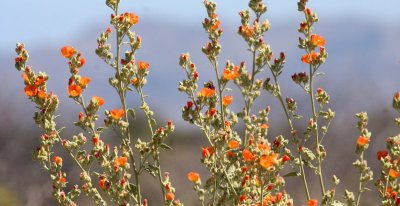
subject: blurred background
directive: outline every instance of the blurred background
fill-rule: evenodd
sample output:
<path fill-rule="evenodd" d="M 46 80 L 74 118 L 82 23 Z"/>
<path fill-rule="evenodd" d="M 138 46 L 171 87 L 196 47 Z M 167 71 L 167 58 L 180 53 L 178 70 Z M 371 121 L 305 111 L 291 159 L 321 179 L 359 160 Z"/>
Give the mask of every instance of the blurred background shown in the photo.
<path fill-rule="evenodd" d="M 56 1 L 52 0 L 22 0 L 18 1 L 2 1 L 0 9 L 1 28 L 0 36 L 0 206 L 40 206 L 55 205 L 51 197 L 51 184 L 48 176 L 30 156 L 38 143 L 41 130 L 36 127 L 32 119 L 34 108 L 23 94 L 23 80 L 14 68 L 15 42 L 24 42 L 30 54 L 30 64 L 36 70 L 44 71 L 50 75 L 49 88 L 58 94 L 61 100 L 58 125 L 71 128 L 62 134 L 67 138 L 80 131 L 71 125 L 80 110 L 67 96 L 67 80 L 69 76 L 66 61 L 59 53 L 61 47 L 71 45 L 83 53 L 88 61 L 81 74 L 92 77 L 92 82 L 84 94 L 88 98 L 95 94 L 106 98 L 106 104 L 102 107 L 108 109 L 120 106 L 113 90 L 105 83 L 114 72 L 94 55 L 97 36 L 107 28 L 111 11 L 103 1 L 85 0 Z M 393 121 L 395 113 L 391 106 L 392 94 L 400 88 L 400 2 L 396 0 L 326 0 L 309 2 L 309 6 L 317 13 L 321 21 L 316 24 L 315 32 L 325 37 L 327 41 L 326 47 L 329 55 L 326 63 L 320 70 L 328 74 L 317 79 L 316 87 L 323 87 L 331 96 L 331 107 L 337 112 L 325 141 L 328 157 L 323 167 L 328 189 L 334 187 L 330 179 L 334 173 L 342 180 L 336 196 L 342 196 L 345 188 L 356 192 L 357 186 L 353 180 L 358 180 L 357 170 L 351 164 L 356 157 L 354 152 L 357 136 L 355 112 L 365 111 L 369 112 L 372 141 L 366 157 L 378 178 L 379 164 L 375 156 L 376 152 L 384 148 L 386 137 L 397 134 Z M 189 52 L 199 69 L 201 83 L 213 78 L 210 66 L 200 50 L 207 38 L 201 24 L 206 14 L 201 0 L 138 0 L 122 1 L 120 11 L 134 12 L 139 16 L 139 23 L 134 30 L 143 38 L 143 44 L 137 55 L 137 59 L 151 62 L 150 74 L 145 91 L 149 95 L 148 102 L 156 112 L 160 126 L 170 119 L 176 124 L 176 132 L 168 139 L 174 150 L 163 153 L 162 167 L 171 173 L 172 181 L 177 190 L 177 195 L 187 206 L 198 205 L 195 194 L 186 180 L 186 173 L 193 170 L 200 172 L 203 177 L 208 175 L 199 161 L 201 156 L 200 146 L 207 144 L 198 129 L 181 120 L 181 108 L 187 100 L 186 96 L 177 91 L 178 82 L 184 79 L 184 74 L 177 63 L 180 53 Z M 310 116 L 309 102 L 301 88 L 291 82 L 290 75 L 295 72 L 306 71 L 306 66 L 300 62 L 301 50 L 297 48 L 298 37 L 297 28 L 303 17 L 297 10 L 297 2 L 293 0 L 280 1 L 268 0 L 268 18 L 272 26 L 264 40 L 270 43 L 274 52 L 285 51 L 287 62 L 281 80 L 283 95 L 298 99 L 299 111 L 306 118 L 296 123 L 297 127 L 302 128 Z M 221 41 L 223 48 L 220 60 L 222 66 L 228 59 L 238 64 L 242 61 L 250 62 L 250 55 L 244 42 L 236 33 L 240 22 L 238 12 L 247 8 L 247 0 L 218 0 L 218 11 L 224 31 Z M 269 139 L 281 134 L 288 136 L 286 124 L 282 111 L 276 100 L 264 92 L 255 106 L 261 108 L 270 105 L 272 110 L 270 118 L 271 127 Z M 295 199 L 295 205 L 305 204 L 303 190 L 298 179 L 287 179 L 287 190 Z M 150 205 L 160 204 L 159 192 L 152 177 L 146 177 L 145 195 L 151 200 Z M 361 205 L 378 205 L 378 195 L 374 192 L 367 192 Z M 318 199 L 318 185 L 312 171 L 307 171 L 310 178 L 312 194 Z M 132 94 L 129 98 L 129 105 L 138 109 L 138 96 Z M 235 102 L 231 108 L 240 111 L 241 98 L 234 92 Z M 68 161 L 64 168 L 71 175 L 79 173 Z M 90 205 L 87 198 L 82 196 L 79 200 L 80 205 Z M 143 124 L 140 117 L 135 122 L 139 130 Z M 270 75 L 267 71 L 257 77 L 264 79 Z M 111 133 L 108 141 L 118 141 Z M 372 182 L 369 187 L 374 190 Z"/>

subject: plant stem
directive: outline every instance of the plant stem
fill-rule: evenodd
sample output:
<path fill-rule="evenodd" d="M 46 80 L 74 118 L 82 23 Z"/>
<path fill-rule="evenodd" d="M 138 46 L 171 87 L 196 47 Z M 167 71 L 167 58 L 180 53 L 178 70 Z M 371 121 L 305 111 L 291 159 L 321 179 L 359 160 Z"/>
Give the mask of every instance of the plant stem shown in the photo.
<path fill-rule="evenodd" d="M 162 173 L 160 165 L 160 160 L 158 147 L 157 147 L 155 152 L 154 150 L 155 161 L 157 169 L 158 176 L 161 192 L 162 190 L 164 205 L 168 204 L 167 203 L 165 195 L 164 186 L 164 185 L 162 181 Z M 151 120 L 151 116 L 146 112 L 145 111 L 145 116 L 146 116 L 149 129 L 151 133 L 151 134 L 152 139 L 154 135 L 154 131 Z M 142 105 L 146 105 L 146 104 L 142 88 L 143 87 L 139 85 L 138 89 L 138 93 L 139 93 L 141 99 Z"/>
<path fill-rule="evenodd" d="M 315 144 L 315 149 L 318 150 L 319 150 L 319 129 L 317 116 L 316 112 L 314 99 L 313 82 L 314 76 L 313 67 L 310 61 L 310 79 L 309 92 L 312 109 L 313 117 L 313 121 L 315 122 L 316 126 L 315 133 L 316 137 Z M 322 162 L 321 163 L 321 158 L 318 154 L 317 156 L 318 170 L 319 181 L 321 189 L 322 196 L 326 195 L 325 194 L 325 191 L 322 172 L 321 166 Z M 311 55 L 310 53 L 310 57 L 311 59 Z"/>
<path fill-rule="evenodd" d="M 97 189 L 98 188 L 96 188 L 92 186 L 91 188 L 93 189 L 93 193 L 95 193 L 95 196 L 91 196 L 91 197 L 95 202 L 99 201 L 103 206 L 106 206 L 107 204 L 101 196 Z M 84 168 L 80 163 L 75 157 L 72 153 L 72 152 L 66 149 L 66 150 L 70 156 L 78 166 L 82 172 L 90 176 L 90 175 Z M 59 133 L 57 131 L 57 137 L 61 143 L 62 140 Z M 99 198 L 98 200 L 96 199 Z M 91 182 L 91 179 L 90 180 Z"/>
<path fill-rule="evenodd" d="M 292 121 L 292 120 L 286 107 L 283 99 L 281 95 L 281 93 L 277 76 L 273 71 L 271 66 L 269 62 L 267 62 L 267 64 L 273 76 L 275 84 L 279 90 L 278 96 L 277 97 L 284 111 L 288 124 L 290 127 L 291 131 L 294 131 L 294 127 Z M 296 149 L 300 164 L 299 166 L 302 178 L 305 191 L 306 192 L 307 200 L 310 200 L 310 195 L 308 187 L 308 185 L 304 168 L 302 157 L 299 151 L 297 150 Z"/>
<path fill-rule="evenodd" d="M 362 171 L 360 171 L 359 188 L 357 196 L 357 199 L 356 206 L 358 206 L 360 201 L 363 188 L 362 181 L 362 175 L 363 175 Z M 360 156 L 360 161 L 362 162 L 364 161 L 363 156 L 364 152 L 362 152 Z"/>

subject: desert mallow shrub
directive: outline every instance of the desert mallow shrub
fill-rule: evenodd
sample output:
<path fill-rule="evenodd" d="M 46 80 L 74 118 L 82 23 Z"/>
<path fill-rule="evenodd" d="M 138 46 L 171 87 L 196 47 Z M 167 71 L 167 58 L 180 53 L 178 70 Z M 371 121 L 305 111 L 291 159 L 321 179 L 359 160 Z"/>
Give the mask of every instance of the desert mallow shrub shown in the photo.
<path fill-rule="evenodd" d="M 201 179 L 200 174 L 194 171 L 187 173 L 187 179 L 192 183 L 201 205 L 247 205 L 258 206 L 303 204 L 295 202 L 285 189 L 285 179 L 296 177 L 301 179 L 308 205 L 359 205 L 362 193 L 368 190 L 367 186 L 373 179 L 373 174 L 364 157 L 369 145 L 371 134 L 368 130 L 368 115 L 363 112 L 356 114 L 360 135 L 355 141 L 357 158 L 353 164 L 359 170 L 359 182 L 358 191 L 353 192 L 346 190 L 338 196 L 335 188 L 341 181 L 333 175 L 333 188 L 326 188 L 324 172 L 321 167 L 327 154 L 323 142 L 335 113 L 329 106 L 330 97 L 324 89 L 316 87 L 314 81 L 321 73 L 320 68 L 328 57 L 324 38 L 314 31 L 314 24 L 319 21 L 316 13 L 307 6 L 307 0 L 299 0 L 298 11 L 305 15 L 298 28 L 300 34 L 298 46 L 305 54 L 298 58 L 304 65 L 305 72 L 294 73 L 291 77 L 294 83 L 300 86 L 309 100 L 310 114 L 299 114 L 296 109 L 300 106 L 292 97 L 286 97 L 279 83 L 279 79 L 285 65 L 285 53 L 274 54 L 270 45 L 262 38 L 271 26 L 262 16 L 267 12 L 267 6 L 262 0 L 249 0 L 249 9 L 239 12 L 241 23 L 237 31 L 246 43 L 252 61 L 235 64 L 229 60 L 220 67 L 219 56 L 222 47 L 218 41 L 223 32 L 214 1 L 204 0 L 207 16 L 203 22 L 203 27 L 208 36 L 208 41 L 201 50 L 210 62 L 210 72 L 215 73 L 215 79 L 199 85 L 199 73 L 189 54 L 182 54 L 178 61 L 187 78 L 179 83 L 179 91 L 185 93 L 189 99 L 182 109 L 182 118 L 189 123 L 199 127 L 209 144 L 201 148 L 201 161 L 209 172 L 209 177 Z M 59 98 L 46 87 L 49 77 L 43 72 L 36 72 L 27 64 L 29 56 L 24 44 L 18 43 L 16 49 L 15 67 L 20 71 L 25 85 L 24 92 L 28 99 L 36 105 L 37 110 L 34 115 L 35 123 L 45 131 L 39 139 L 40 143 L 32 156 L 49 174 L 53 184 L 53 196 L 60 205 L 76 205 L 75 200 L 82 193 L 89 197 L 98 205 L 139 205 L 144 206 L 154 204 L 141 191 L 141 177 L 146 172 L 155 177 L 159 185 L 164 205 L 183 205 L 175 196 L 175 191 L 167 173 L 163 173 L 159 163 L 162 149 L 172 149 L 163 142 L 175 130 L 171 120 L 164 126 L 158 126 L 143 92 L 151 64 L 136 59 L 135 54 L 140 49 L 142 40 L 133 30 L 138 21 L 137 14 L 119 11 L 119 0 L 107 0 L 105 4 L 113 10 L 110 21 L 112 28 L 107 28 L 97 39 L 96 53 L 116 74 L 107 82 L 117 93 L 121 104 L 120 108 L 103 109 L 104 97 L 93 96 L 85 101 L 84 93 L 89 87 L 91 78 L 79 74 L 84 67 L 86 58 L 72 46 L 66 46 L 61 49 L 61 56 L 67 59 L 70 76 L 66 85 L 70 99 L 80 106 L 81 110 L 74 124 L 83 131 L 69 138 L 62 137 L 61 132 L 65 129 L 56 125 Z M 387 139 L 387 149 L 378 152 L 377 158 L 381 163 L 380 175 L 375 184 L 383 205 L 400 205 L 398 179 L 400 175 L 399 165 L 400 153 L 400 136 L 396 135 Z M 288 138 L 281 135 L 273 138 L 268 135 L 270 106 L 256 112 L 253 108 L 254 101 L 263 99 L 262 89 L 266 91 L 280 103 L 283 115 L 290 129 Z M 135 110 L 127 106 L 126 97 L 132 93 L 136 94 L 141 103 L 140 109 L 145 117 L 150 136 L 142 139 L 136 137 L 132 127 Z M 80 185 L 69 186 L 68 176 L 63 169 L 63 157 L 59 156 L 55 148 L 57 144 L 62 147 L 80 170 Z M 243 110 L 235 112 L 230 109 L 230 104 L 235 101 L 228 87 L 238 88 L 242 96 Z M 102 137 L 103 130 L 115 130 L 120 138 L 120 144 L 112 148 Z M 311 194 L 309 190 L 309 178 L 306 174 L 318 176 L 320 194 Z M 393 107 L 400 112 L 400 93 L 396 93 L 393 99 Z M 104 111 L 104 126 L 98 126 L 99 111 Z M 267 73 L 270 77 L 266 79 L 259 79 L 260 73 Z M 115 52 L 111 50 L 110 38 L 114 38 Z M 290 168 L 291 172 L 284 174 L 284 168 Z M 400 127 L 400 119 L 396 118 L 395 123 Z M 303 131 L 299 125 L 307 125 Z M 306 169 L 315 173 L 306 173 Z M 239 129 L 242 124 L 244 131 Z"/>

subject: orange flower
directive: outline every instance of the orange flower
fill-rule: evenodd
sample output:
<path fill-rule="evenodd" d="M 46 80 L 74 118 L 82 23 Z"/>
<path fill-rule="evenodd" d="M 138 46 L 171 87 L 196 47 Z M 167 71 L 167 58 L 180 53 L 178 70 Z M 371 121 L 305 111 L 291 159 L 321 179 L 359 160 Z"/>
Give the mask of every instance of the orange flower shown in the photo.
<path fill-rule="evenodd" d="M 27 82 L 28 84 L 29 80 L 28 75 L 26 73 L 22 73 L 22 75 L 21 75 L 24 80 L 24 82 Z"/>
<path fill-rule="evenodd" d="M 319 55 L 320 54 L 314 51 L 312 51 L 311 54 L 311 61 L 310 60 L 310 55 L 308 54 L 306 54 L 301 57 L 301 61 L 306 64 L 310 64 L 310 62 L 313 62 L 314 62 Z"/>
<path fill-rule="evenodd" d="M 232 69 L 234 70 L 224 69 L 223 74 L 223 78 L 227 80 L 233 80 L 239 76 L 239 71 L 238 73 L 239 68 L 240 67 L 236 66 Z"/>
<path fill-rule="evenodd" d="M 52 161 L 56 163 L 58 165 L 62 165 L 63 159 L 62 158 L 58 156 L 54 156 L 52 159 Z"/>
<path fill-rule="evenodd" d="M 114 162 L 114 166 L 117 167 L 125 166 L 128 160 L 128 158 L 126 157 L 117 157 Z"/>
<path fill-rule="evenodd" d="M 217 22 L 216 20 L 215 26 L 214 24 L 211 28 L 212 31 L 218 30 L 216 29 L 219 29 L 220 23 L 219 19 Z"/>
<path fill-rule="evenodd" d="M 170 192 L 166 194 L 165 198 L 169 201 L 173 201 L 175 197 L 173 193 Z"/>
<path fill-rule="evenodd" d="M 114 110 L 110 110 L 110 115 L 111 113 L 112 118 L 117 120 L 121 118 L 125 113 L 123 109 L 112 109 Z"/>
<path fill-rule="evenodd" d="M 132 85 L 134 86 L 138 84 L 138 82 L 139 82 L 137 77 L 134 77 L 131 81 Z"/>
<path fill-rule="evenodd" d="M 274 153 L 271 155 L 264 155 L 260 157 L 260 161 L 259 163 L 262 167 L 266 169 L 270 169 L 272 167 L 277 163 L 277 159 L 279 155 L 280 154 Z"/>
<path fill-rule="evenodd" d="M 242 155 L 245 161 L 252 161 L 254 158 L 254 154 L 249 151 L 250 150 L 245 149 L 242 151 Z"/>
<path fill-rule="evenodd" d="M 200 179 L 200 175 L 198 173 L 194 172 L 189 172 L 187 175 L 187 176 L 189 180 L 190 181 L 194 183 L 198 182 Z"/>
<path fill-rule="evenodd" d="M 390 169 L 389 172 L 389 176 L 393 178 L 396 178 L 400 176 L 400 173 L 397 171 L 393 169 Z"/>
<path fill-rule="evenodd" d="M 268 129 L 269 128 L 269 124 L 264 123 L 263 125 L 262 123 L 261 127 L 260 125 L 261 129 Z"/>
<path fill-rule="evenodd" d="M 318 206 L 318 201 L 315 199 L 312 199 L 308 200 L 308 206 Z"/>
<path fill-rule="evenodd" d="M 202 88 L 199 93 L 198 95 L 202 97 L 210 97 L 214 95 L 215 94 L 215 90 L 214 89 L 206 88 Z"/>
<path fill-rule="evenodd" d="M 102 106 L 104 103 L 104 99 L 98 96 L 93 96 L 92 99 L 92 101 L 98 105 L 98 106 Z"/>
<path fill-rule="evenodd" d="M 101 178 L 98 183 L 99 187 L 102 189 L 106 189 L 106 187 L 107 179 L 105 178 Z"/>
<path fill-rule="evenodd" d="M 357 144 L 360 146 L 363 146 L 369 143 L 369 138 L 361 136 L 359 136 L 357 140 Z"/>
<path fill-rule="evenodd" d="M 325 45 L 326 41 L 325 40 L 322 36 L 319 36 L 315 34 L 312 34 L 311 37 L 311 41 L 313 45 L 321 47 Z"/>
<path fill-rule="evenodd" d="M 85 58 L 81 57 L 80 56 L 79 62 L 80 60 L 80 67 L 82 67 L 85 63 L 86 62 Z"/>
<path fill-rule="evenodd" d="M 67 181 L 66 178 L 62 177 L 59 179 L 59 183 L 65 183 Z"/>
<path fill-rule="evenodd" d="M 138 16 L 136 14 L 132 13 L 128 13 L 127 16 L 128 14 L 130 24 L 133 25 L 137 23 L 138 23 Z"/>
<path fill-rule="evenodd" d="M 231 104 L 233 100 L 233 97 L 231 96 L 224 96 L 222 100 L 222 104 L 225 106 L 227 106 Z"/>
<path fill-rule="evenodd" d="M 82 92 L 82 87 L 78 85 L 72 84 L 68 87 L 68 92 L 70 96 L 75 97 L 81 96 L 80 95 Z"/>
<path fill-rule="evenodd" d="M 37 96 L 42 99 L 46 99 L 47 95 L 46 92 L 42 91 L 43 90 L 38 90 Z"/>
<path fill-rule="evenodd" d="M 261 143 L 257 145 L 257 148 L 262 151 L 265 152 L 269 152 L 270 150 L 270 148 L 268 144 L 264 143 Z"/>
<path fill-rule="evenodd" d="M 31 97 L 33 97 L 37 95 L 38 91 L 38 90 L 37 86 L 33 85 L 27 85 L 24 89 L 24 91 L 26 95 L 26 96 Z"/>
<path fill-rule="evenodd" d="M 92 80 L 88 77 L 82 77 L 84 76 L 80 77 L 79 82 L 83 87 L 86 87 L 90 82 Z"/>
<path fill-rule="evenodd" d="M 43 76 L 39 76 L 36 78 L 35 85 L 37 85 L 38 86 L 44 83 L 45 82 L 45 78 Z"/>
<path fill-rule="evenodd" d="M 69 46 L 64 46 L 61 50 L 61 55 L 66 58 L 71 58 L 76 52 L 76 51 L 73 47 Z"/>
<path fill-rule="evenodd" d="M 146 62 L 142 61 L 138 61 L 138 68 L 142 70 L 145 70 L 149 68 L 150 64 Z"/>
<path fill-rule="evenodd" d="M 240 143 L 238 141 L 234 140 L 230 140 L 228 144 L 228 147 L 231 149 L 235 149 L 239 147 Z"/>
<path fill-rule="evenodd" d="M 213 153 L 213 148 L 211 147 L 205 147 L 207 148 L 202 147 L 202 157 L 205 158 L 210 157 Z"/>

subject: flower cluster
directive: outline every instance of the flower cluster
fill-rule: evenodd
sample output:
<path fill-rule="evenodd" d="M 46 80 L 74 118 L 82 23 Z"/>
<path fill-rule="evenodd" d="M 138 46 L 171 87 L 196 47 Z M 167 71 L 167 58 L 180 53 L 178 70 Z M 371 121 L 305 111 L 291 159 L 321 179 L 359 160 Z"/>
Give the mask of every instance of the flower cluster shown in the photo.
<path fill-rule="evenodd" d="M 60 137 L 61 129 L 56 128 L 55 115 L 59 102 L 58 98 L 52 92 L 48 93 L 46 85 L 48 77 L 44 72 L 35 73 L 27 64 L 29 56 L 23 44 L 17 44 L 16 51 L 18 56 L 15 60 L 15 67 L 22 72 L 22 76 L 26 86 L 24 91 L 30 100 L 35 103 L 38 109 L 34 116 L 35 122 L 46 131 L 40 138 L 40 145 L 34 153 L 34 157 L 50 175 L 53 183 L 53 195 L 60 205 L 71 206 L 76 205 L 75 199 L 81 192 L 92 199 L 97 205 L 108 205 L 108 201 L 120 206 L 137 205 L 145 206 L 149 204 L 147 199 L 143 198 L 140 181 L 144 172 L 156 177 L 160 186 L 164 205 L 183 206 L 175 196 L 175 191 L 167 173 L 163 178 L 160 163 L 160 154 L 162 149 L 171 149 L 164 141 L 175 129 L 171 120 L 165 126 L 159 127 L 153 117 L 154 113 L 146 102 L 142 88 L 146 85 L 150 64 L 144 61 L 135 61 L 135 53 L 141 46 L 141 38 L 131 31 L 134 25 L 138 23 L 138 15 L 131 13 L 118 13 L 119 7 L 119 0 L 109 0 L 105 2 L 113 11 L 110 22 L 114 28 L 116 39 L 116 55 L 111 50 L 111 44 L 107 43 L 112 35 L 112 28 L 106 29 L 97 40 L 98 46 L 95 53 L 115 70 L 115 75 L 109 79 L 109 84 L 117 91 L 121 104 L 121 108 L 104 109 L 104 127 L 96 125 L 100 117 L 98 113 L 106 102 L 102 97 L 94 95 L 86 103 L 84 93 L 91 81 L 90 77 L 80 76 L 80 70 L 84 67 L 86 60 L 73 46 L 66 46 L 61 49 L 61 56 L 67 59 L 70 73 L 67 89 L 70 98 L 81 107 L 82 111 L 77 114 L 77 120 L 74 124 L 84 131 L 67 140 Z M 146 117 L 150 136 L 141 139 L 133 138 L 131 128 L 132 120 L 135 116 L 135 110 L 127 106 L 126 97 L 130 91 L 135 91 L 138 95 L 141 102 L 140 108 Z M 80 169 L 80 184 L 69 188 L 66 173 L 62 171 L 63 158 L 55 155 L 54 146 L 58 143 L 68 152 L 69 156 Z M 119 135 L 121 144 L 112 147 L 101 138 L 103 133 L 106 129 L 114 129 Z M 127 38 L 131 49 L 126 51 L 124 58 L 121 54 L 122 43 Z M 87 142 L 91 142 L 91 147 L 87 147 Z M 70 188 L 69 193 L 65 191 Z"/>

